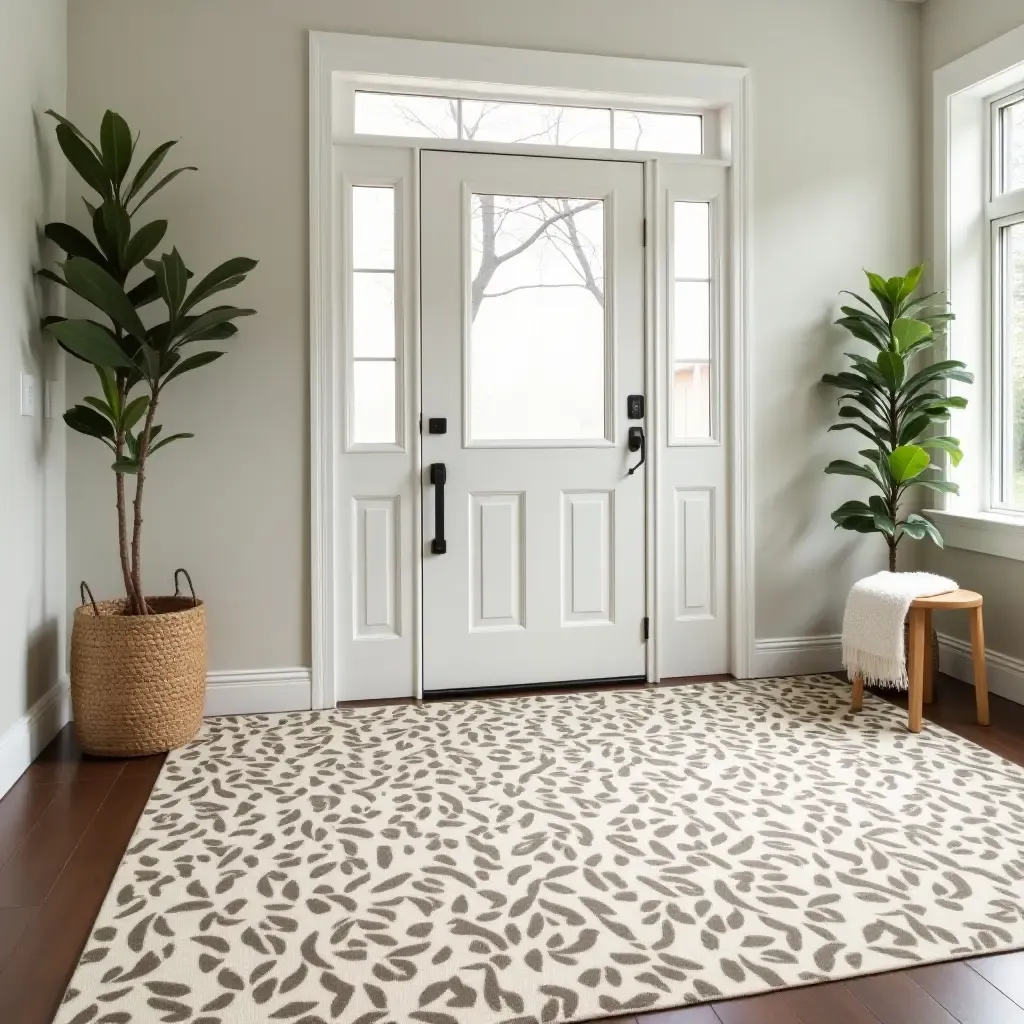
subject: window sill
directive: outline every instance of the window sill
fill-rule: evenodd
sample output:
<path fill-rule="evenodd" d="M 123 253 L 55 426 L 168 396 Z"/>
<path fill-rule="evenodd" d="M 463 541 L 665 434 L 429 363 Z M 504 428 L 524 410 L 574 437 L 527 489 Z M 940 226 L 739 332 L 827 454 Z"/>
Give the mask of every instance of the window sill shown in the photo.
<path fill-rule="evenodd" d="M 1024 515 L 1019 516 L 992 512 L 964 513 L 941 510 L 927 510 L 923 513 L 936 524 L 942 534 L 946 546 L 1024 562 Z"/>

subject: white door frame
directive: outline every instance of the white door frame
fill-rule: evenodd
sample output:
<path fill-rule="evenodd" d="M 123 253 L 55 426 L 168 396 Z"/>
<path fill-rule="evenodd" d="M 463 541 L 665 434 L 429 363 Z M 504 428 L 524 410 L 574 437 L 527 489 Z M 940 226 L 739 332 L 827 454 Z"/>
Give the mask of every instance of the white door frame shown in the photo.
<path fill-rule="evenodd" d="M 335 324 L 337 275 L 335 146 L 372 143 L 374 147 L 398 147 L 413 155 L 412 212 L 418 232 L 418 141 L 354 135 L 350 100 L 356 84 L 421 92 L 425 87 L 516 98 L 703 110 L 714 129 L 706 142 L 710 155 L 666 157 L 675 162 L 729 166 L 729 371 L 726 394 L 729 435 L 730 672 L 748 677 L 754 656 L 754 517 L 752 483 L 750 224 L 750 74 L 745 68 L 570 54 L 328 33 L 310 32 L 310 314 L 312 707 L 333 707 L 336 683 L 344 671 L 337 636 L 343 588 L 351 588 L 349 559 L 344 556 L 347 538 L 342 536 L 339 461 L 344 449 L 341 421 L 345 397 L 337 385 L 343 357 Z M 664 332 L 657 295 L 659 238 L 648 238 L 645 341 L 649 435 L 653 435 L 647 486 L 647 602 L 653 630 L 647 648 L 648 679 L 658 679 L 657 543 L 664 528 L 658 517 L 660 428 L 657 338 Z M 411 247 L 409 271 L 411 337 L 405 379 L 412 400 L 405 435 L 416 484 L 414 552 L 420 553 L 421 458 L 418 437 L 412 429 L 420 416 L 418 290 L 418 246 Z M 429 148 L 631 160 L 644 159 L 633 152 L 476 144 L 429 139 Z M 422 696 L 420 629 L 421 561 L 416 557 L 411 629 L 416 669 L 415 696 Z M 656 233 L 659 219 L 653 215 L 660 158 L 644 160 L 648 225 Z"/>

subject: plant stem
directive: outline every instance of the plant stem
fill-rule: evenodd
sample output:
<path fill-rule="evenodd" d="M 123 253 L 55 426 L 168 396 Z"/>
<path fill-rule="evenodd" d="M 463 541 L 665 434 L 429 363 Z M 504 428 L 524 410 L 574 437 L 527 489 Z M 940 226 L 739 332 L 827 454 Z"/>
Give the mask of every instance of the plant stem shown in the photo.
<path fill-rule="evenodd" d="M 139 604 L 132 575 L 127 536 L 127 523 L 124 478 L 124 473 L 115 472 L 116 490 L 116 504 L 117 508 L 119 553 L 129 612 L 133 614 L 140 614 Z M 124 434 L 119 433 L 116 440 L 116 451 L 115 456 L 118 460 L 122 457 L 124 444 Z"/>
<path fill-rule="evenodd" d="M 148 454 L 152 427 L 159 395 L 159 387 L 152 390 L 152 395 L 146 415 L 144 428 L 138 442 L 138 467 L 134 505 L 134 516 L 132 542 L 132 577 L 135 590 L 139 597 L 140 609 L 139 614 L 148 614 L 141 581 L 141 537 L 143 520 L 142 515 L 142 502 L 145 480 L 146 463 Z"/>
<path fill-rule="evenodd" d="M 115 472 L 117 518 L 118 516 L 118 536 L 119 554 L 129 614 L 140 614 L 141 603 L 132 577 L 127 536 L 127 522 L 124 481 L 124 473 Z M 115 461 L 120 461 L 123 456 L 125 441 L 125 432 L 118 428 L 115 439 Z M 117 385 L 122 408 L 126 399 L 126 387 L 120 378 Z"/>
<path fill-rule="evenodd" d="M 897 549 L 900 537 L 897 532 L 899 528 L 897 527 L 900 491 L 899 486 L 896 482 L 891 481 L 891 490 L 888 496 L 889 510 L 889 517 L 894 526 L 893 534 L 887 537 L 889 560 L 889 572 L 896 573 Z M 896 390 L 890 388 L 889 431 L 890 435 L 889 444 L 890 451 L 895 450 L 899 443 L 898 434 L 899 421 L 898 394 Z M 890 337 L 892 328 L 890 321 Z"/>

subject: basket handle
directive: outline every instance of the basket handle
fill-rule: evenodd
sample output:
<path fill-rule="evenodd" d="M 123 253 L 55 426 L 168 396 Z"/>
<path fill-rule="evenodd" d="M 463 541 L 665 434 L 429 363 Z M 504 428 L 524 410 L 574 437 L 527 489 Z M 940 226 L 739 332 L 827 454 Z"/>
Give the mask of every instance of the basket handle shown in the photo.
<path fill-rule="evenodd" d="M 175 589 L 175 597 L 180 597 L 179 575 L 183 574 L 187 581 L 191 592 L 194 608 L 198 605 L 196 594 L 190 575 L 186 569 L 182 568 L 178 568 L 174 573 Z"/>
<path fill-rule="evenodd" d="M 85 580 L 83 580 L 80 585 L 80 591 L 81 603 L 84 607 L 86 603 L 86 594 L 88 594 L 88 601 L 92 604 L 94 615 L 99 616 L 98 608 L 90 588 Z"/>

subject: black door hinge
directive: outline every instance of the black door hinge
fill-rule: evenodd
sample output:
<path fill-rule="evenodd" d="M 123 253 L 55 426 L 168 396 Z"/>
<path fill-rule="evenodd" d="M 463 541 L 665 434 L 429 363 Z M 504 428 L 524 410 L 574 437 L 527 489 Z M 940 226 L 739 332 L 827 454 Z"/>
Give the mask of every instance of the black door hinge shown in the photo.
<path fill-rule="evenodd" d="M 648 641 L 650 634 L 650 621 L 649 617 L 643 617 L 643 637 L 644 641 Z"/>
<path fill-rule="evenodd" d="M 646 216 L 643 220 L 642 243 L 643 247 L 646 248 L 648 244 L 648 222 Z"/>

